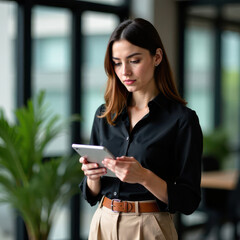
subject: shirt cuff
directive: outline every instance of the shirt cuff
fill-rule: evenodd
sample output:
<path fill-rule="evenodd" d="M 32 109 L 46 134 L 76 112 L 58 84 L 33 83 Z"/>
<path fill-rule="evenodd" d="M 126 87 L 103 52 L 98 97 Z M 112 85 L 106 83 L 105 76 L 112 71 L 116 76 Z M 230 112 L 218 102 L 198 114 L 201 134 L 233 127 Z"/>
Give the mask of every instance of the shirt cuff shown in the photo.
<path fill-rule="evenodd" d="M 96 205 L 101 199 L 101 194 L 96 195 L 98 196 L 93 197 L 89 192 L 89 190 L 87 184 L 87 177 L 85 176 L 79 185 L 81 191 L 84 199 L 92 206 Z"/>
<path fill-rule="evenodd" d="M 169 183 L 168 181 L 167 185 L 168 193 L 168 208 L 170 213 L 174 213 L 178 211 L 186 215 L 192 214 L 197 208 L 200 202 L 201 198 L 200 196 L 188 187 L 187 187 L 183 185 L 178 185 L 174 183 Z"/>

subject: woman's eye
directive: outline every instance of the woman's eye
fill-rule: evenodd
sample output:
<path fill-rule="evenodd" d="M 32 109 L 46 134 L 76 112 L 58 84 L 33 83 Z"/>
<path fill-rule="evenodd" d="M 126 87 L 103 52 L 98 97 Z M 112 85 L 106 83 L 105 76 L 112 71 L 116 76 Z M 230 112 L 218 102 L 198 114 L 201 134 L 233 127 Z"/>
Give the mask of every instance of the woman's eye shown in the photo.
<path fill-rule="evenodd" d="M 120 66 L 122 64 L 119 62 L 113 62 L 113 65 L 116 66 Z"/>
<path fill-rule="evenodd" d="M 140 60 L 131 60 L 130 63 L 136 64 L 140 62 Z"/>

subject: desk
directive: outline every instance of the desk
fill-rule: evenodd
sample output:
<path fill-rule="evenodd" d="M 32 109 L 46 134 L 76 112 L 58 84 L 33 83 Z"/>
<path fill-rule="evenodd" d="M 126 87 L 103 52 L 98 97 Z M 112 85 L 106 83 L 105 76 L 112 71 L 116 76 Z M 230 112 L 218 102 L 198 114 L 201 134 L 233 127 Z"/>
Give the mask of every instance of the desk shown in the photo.
<path fill-rule="evenodd" d="M 212 228 L 217 226 L 218 231 L 216 236 L 220 236 L 220 228 L 222 224 L 222 220 L 227 221 L 233 224 L 234 230 L 235 239 L 239 239 L 237 236 L 237 224 L 233 219 L 238 218 L 237 214 L 234 214 L 235 208 L 237 208 L 233 206 L 238 204 L 235 202 L 239 200 L 235 196 L 236 192 L 240 171 L 238 170 L 226 170 L 222 171 L 215 171 L 203 172 L 202 175 L 201 187 L 204 188 L 205 194 L 205 202 L 207 217 L 205 232 L 208 233 L 212 230 Z"/>
<path fill-rule="evenodd" d="M 235 187 L 238 179 L 239 171 L 237 170 L 226 170 L 222 171 L 216 171 L 202 172 L 201 187 L 204 188 L 220 189 L 225 190 L 233 190 Z M 175 215 L 176 219 L 175 223 L 178 230 L 179 238 L 179 240 L 183 239 L 182 238 L 182 234 L 186 229 L 186 228 L 182 222 L 182 214 L 180 213 L 176 213 Z M 198 227 L 198 225 L 194 226 L 193 224 L 193 227 Z"/>
<path fill-rule="evenodd" d="M 202 175 L 201 183 L 201 187 L 206 188 L 212 188 L 219 189 L 232 190 L 236 187 L 237 179 L 238 181 L 239 171 L 237 170 L 225 170 L 223 171 L 217 171 L 203 172 Z"/>

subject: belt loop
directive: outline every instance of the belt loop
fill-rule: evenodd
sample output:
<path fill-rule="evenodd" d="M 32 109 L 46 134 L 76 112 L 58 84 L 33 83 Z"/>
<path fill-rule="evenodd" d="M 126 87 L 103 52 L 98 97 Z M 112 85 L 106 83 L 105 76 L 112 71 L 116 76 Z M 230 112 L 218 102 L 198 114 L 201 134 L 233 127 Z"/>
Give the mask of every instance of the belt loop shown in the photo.
<path fill-rule="evenodd" d="M 104 195 L 99 203 L 98 208 L 102 208 L 103 204 L 103 201 L 105 197 Z"/>
<path fill-rule="evenodd" d="M 135 201 L 135 212 L 138 217 L 140 215 L 139 210 L 139 202 L 137 201 Z"/>

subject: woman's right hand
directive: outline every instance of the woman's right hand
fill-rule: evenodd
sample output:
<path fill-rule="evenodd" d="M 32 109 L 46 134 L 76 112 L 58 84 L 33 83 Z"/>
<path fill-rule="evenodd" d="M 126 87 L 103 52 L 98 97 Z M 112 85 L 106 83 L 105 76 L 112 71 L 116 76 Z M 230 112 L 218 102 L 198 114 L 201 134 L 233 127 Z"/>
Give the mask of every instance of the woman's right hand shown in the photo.
<path fill-rule="evenodd" d="M 99 178 L 107 173 L 107 172 L 106 168 L 99 168 L 99 167 L 97 163 L 90 163 L 88 162 L 86 157 L 81 157 L 79 160 L 80 163 L 82 163 L 82 168 L 81 168 L 84 173 L 84 175 L 88 177 L 89 181 L 90 180 L 96 181 L 101 179 Z"/>
<path fill-rule="evenodd" d="M 101 187 L 101 182 L 100 180 L 101 176 L 105 175 L 107 171 L 106 170 L 105 168 L 99 168 L 98 164 L 96 163 L 90 163 L 88 162 L 86 157 L 81 157 L 78 161 L 82 164 L 82 168 L 81 168 L 84 173 L 85 176 L 87 176 L 87 183 L 89 191 L 89 192 L 92 196 L 96 196 L 100 193 Z"/>

